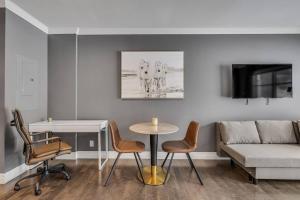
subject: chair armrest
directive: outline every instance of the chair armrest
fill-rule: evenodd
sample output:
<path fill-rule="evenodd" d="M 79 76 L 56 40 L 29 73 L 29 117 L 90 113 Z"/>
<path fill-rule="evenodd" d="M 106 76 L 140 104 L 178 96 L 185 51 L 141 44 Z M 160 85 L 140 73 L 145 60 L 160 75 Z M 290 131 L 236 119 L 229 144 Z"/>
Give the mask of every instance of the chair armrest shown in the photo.
<path fill-rule="evenodd" d="M 32 144 L 35 144 L 45 142 L 54 140 L 58 140 L 59 143 L 58 150 L 57 154 L 59 154 L 61 150 L 61 143 L 62 141 L 60 137 L 50 137 L 50 138 L 39 140 L 32 142 Z"/>
<path fill-rule="evenodd" d="M 28 135 L 33 136 L 49 133 L 51 133 L 51 131 L 45 131 L 41 132 L 33 132 Z"/>
<path fill-rule="evenodd" d="M 32 144 L 35 144 L 49 141 L 54 140 L 59 140 L 59 142 L 61 142 L 61 138 L 59 137 L 50 137 L 50 138 L 38 140 L 32 142 Z"/>

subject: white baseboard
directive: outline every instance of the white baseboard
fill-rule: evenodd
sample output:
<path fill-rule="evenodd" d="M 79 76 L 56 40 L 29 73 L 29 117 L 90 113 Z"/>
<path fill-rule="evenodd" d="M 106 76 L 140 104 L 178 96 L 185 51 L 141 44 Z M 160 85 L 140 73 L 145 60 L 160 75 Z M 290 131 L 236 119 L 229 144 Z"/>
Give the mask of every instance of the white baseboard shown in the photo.
<path fill-rule="evenodd" d="M 19 166 L 5 173 L 0 173 L 0 184 L 4 184 L 8 182 L 18 176 L 22 174 L 31 168 L 28 167 L 30 166 L 28 166 L 24 163 Z"/>
<path fill-rule="evenodd" d="M 75 160 L 77 156 L 77 159 L 97 159 L 98 157 L 98 152 L 96 151 L 76 151 L 78 152 L 73 152 L 70 154 L 60 156 L 56 159 L 62 159 Z M 193 152 L 190 154 L 193 159 L 212 160 L 226 160 L 230 158 L 224 157 L 220 157 L 215 153 L 217 152 Z M 134 159 L 134 155 L 129 153 L 123 153 L 120 158 L 123 159 Z M 150 153 L 151 152 L 147 151 L 140 154 L 140 155 L 142 159 L 150 159 Z M 109 159 L 114 159 L 116 158 L 118 153 L 114 151 L 109 151 L 108 155 Z M 178 153 L 174 155 L 174 159 L 186 159 L 186 155 L 181 153 Z M 159 159 L 164 159 L 167 153 L 163 152 L 158 152 L 157 157 Z M 103 155 L 105 155 L 105 152 L 102 152 Z"/>
<path fill-rule="evenodd" d="M 75 152 L 72 152 L 69 154 L 62 155 L 57 157 L 56 159 L 70 160 L 83 159 L 98 159 L 98 151 L 79 151 Z M 105 153 L 104 151 L 103 153 Z"/>
<path fill-rule="evenodd" d="M 16 167 L 5 173 L 0 173 L 0 184 L 4 184 L 8 182 L 18 176 L 26 172 L 27 171 L 32 169 L 41 164 L 42 163 L 34 164 L 36 165 L 31 165 L 29 166 L 24 163 L 22 164 L 17 167 Z"/>
<path fill-rule="evenodd" d="M 76 160 L 77 158 L 78 152 L 71 152 L 70 154 L 66 154 L 56 157 L 56 159 L 71 160 Z"/>

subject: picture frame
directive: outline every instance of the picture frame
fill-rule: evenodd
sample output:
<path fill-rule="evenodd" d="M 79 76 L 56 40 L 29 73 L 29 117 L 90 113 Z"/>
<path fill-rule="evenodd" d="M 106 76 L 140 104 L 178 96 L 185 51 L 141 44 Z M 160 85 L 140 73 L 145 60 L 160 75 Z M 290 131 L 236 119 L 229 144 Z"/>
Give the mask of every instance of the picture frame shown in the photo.
<path fill-rule="evenodd" d="M 121 51 L 121 98 L 124 99 L 184 99 L 184 51 Z"/>

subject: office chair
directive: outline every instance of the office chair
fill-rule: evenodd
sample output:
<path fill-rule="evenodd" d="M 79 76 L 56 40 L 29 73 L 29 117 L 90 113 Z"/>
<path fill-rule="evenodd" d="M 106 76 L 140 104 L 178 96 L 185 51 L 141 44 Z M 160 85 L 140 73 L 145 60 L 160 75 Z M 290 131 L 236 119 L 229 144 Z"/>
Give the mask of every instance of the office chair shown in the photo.
<path fill-rule="evenodd" d="M 49 167 L 48 161 L 55 158 L 60 155 L 67 154 L 71 154 L 71 146 L 64 142 L 58 137 L 52 137 L 44 139 L 33 141 L 32 137 L 45 134 L 48 132 L 40 132 L 30 133 L 25 126 L 24 121 L 20 112 L 17 108 L 12 113 L 14 118 L 11 122 L 11 126 L 15 126 L 22 139 L 24 143 L 23 153 L 25 157 L 25 165 L 34 165 L 42 163 L 42 167 L 37 168 L 37 172 L 24 177 L 17 181 L 14 187 L 15 192 L 21 190 L 20 182 L 26 179 L 35 177 L 39 177 L 39 181 L 35 185 L 35 195 L 40 195 L 41 191 L 40 186 L 49 174 L 58 173 L 63 175 L 66 180 L 70 180 L 71 177 L 67 171 L 65 164 L 62 163 Z M 44 143 L 48 142 L 48 144 Z"/>

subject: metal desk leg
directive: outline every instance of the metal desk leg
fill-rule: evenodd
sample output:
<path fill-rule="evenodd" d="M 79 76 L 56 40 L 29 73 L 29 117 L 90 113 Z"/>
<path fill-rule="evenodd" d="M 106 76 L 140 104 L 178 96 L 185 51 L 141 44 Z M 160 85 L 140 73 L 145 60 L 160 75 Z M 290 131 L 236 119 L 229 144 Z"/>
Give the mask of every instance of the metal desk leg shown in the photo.
<path fill-rule="evenodd" d="M 98 135 L 98 162 L 99 170 L 102 170 L 104 166 L 108 160 L 108 130 L 106 125 L 105 130 L 105 148 L 106 148 L 105 150 L 106 154 L 104 162 L 102 164 L 102 157 L 101 140 L 101 130 L 99 130 Z"/>
<path fill-rule="evenodd" d="M 109 144 L 108 140 L 109 142 L 108 138 L 109 138 L 108 126 L 106 124 L 105 131 L 106 145 L 105 149 L 106 147 L 106 158 L 104 162 L 104 164 L 108 161 L 109 157 L 108 142 Z"/>
<path fill-rule="evenodd" d="M 78 150 L 77 152 L 78 148 L 78 134 L 76 131 L 75 136 L 75 159 L 77 164 L 78 154 Z"/>
<path fill-rule="evenodd" d="M 98 166 L 100 171 L 102 168 L 101 161 L 102 163 L 101 159 L 102 157 L 101 148 L 101 128 L 98 133 Z"/>

